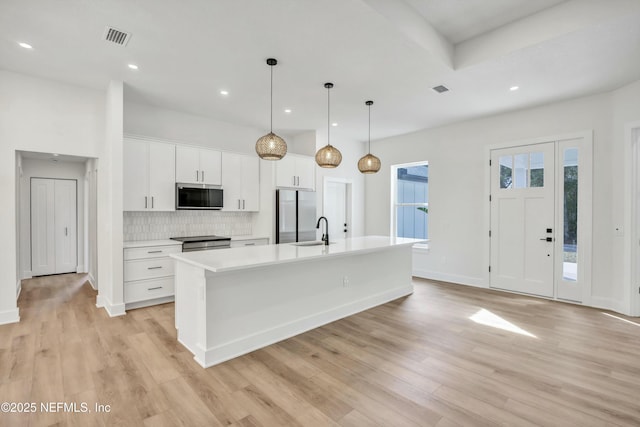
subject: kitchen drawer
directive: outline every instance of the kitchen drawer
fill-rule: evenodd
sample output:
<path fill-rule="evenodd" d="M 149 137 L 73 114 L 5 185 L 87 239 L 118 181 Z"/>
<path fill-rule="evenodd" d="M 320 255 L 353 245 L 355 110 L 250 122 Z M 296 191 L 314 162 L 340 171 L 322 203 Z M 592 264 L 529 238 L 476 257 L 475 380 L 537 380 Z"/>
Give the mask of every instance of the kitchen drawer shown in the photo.
<path fill-rule="evenodd" d="M 174 295 L 174 277 L 169 277 L 167 278 L 156 279 L 131 282 L 125 282 L 124 287 L 124 297 L 125 303 L 129 303 L 159 298 Z"/>
<path fill-rule="evenodd" d="M 268 238 L 262 238 L 258 239 L 236 240 L 231 240 L 230 245 L 231 248 L 238 247 L 250 246 L 267 245 L 268 243 Z"/>
<path fill-rule="evenodd" d="M 174 275 L 174 259 L 167 257 L 163 258 L 152 259 L 130 260 L 124 262 L 124 282 L 130 281 L 163 277 Z"/>
<path fill-rule="evenodd" d="M 176 245 L 174 246 L 154 246 L 134 248 L 130 248 L 124 249 L 124 260 L 130 260 L 150 258 L 165 257 L 172 253 L 181 253 L 181 245 Z"/>

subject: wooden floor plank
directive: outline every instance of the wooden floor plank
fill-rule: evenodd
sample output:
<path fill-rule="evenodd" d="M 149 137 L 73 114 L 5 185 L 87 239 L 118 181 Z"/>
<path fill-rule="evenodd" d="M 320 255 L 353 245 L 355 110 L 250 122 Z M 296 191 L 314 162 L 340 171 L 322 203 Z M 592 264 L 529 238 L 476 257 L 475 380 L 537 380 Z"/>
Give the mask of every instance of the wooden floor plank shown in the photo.
<path fill-rule="evenodd" d="M 109 405 L 109 412 L 38 412 L 30 414 L 0 413 L 0 426 L 265 426 L 475 426 L 640 426 L 640 321 L 610 312 L 512 294 L 416 279 L 413 294 L 291 338 L 208 369 L 201 368 L 176 338 L 173 303 L 130 311 L 126 316 L 111 318 L 95 305 L 96 292 L 86 281 L 86 275 L 70 274 L 25 280 L 19 302 L 21 323 L 0 326 L 0 397 L 9 402 L 59 402 Z M 527 331 L 525 335 L 471 320 L 480 312 Z"/>

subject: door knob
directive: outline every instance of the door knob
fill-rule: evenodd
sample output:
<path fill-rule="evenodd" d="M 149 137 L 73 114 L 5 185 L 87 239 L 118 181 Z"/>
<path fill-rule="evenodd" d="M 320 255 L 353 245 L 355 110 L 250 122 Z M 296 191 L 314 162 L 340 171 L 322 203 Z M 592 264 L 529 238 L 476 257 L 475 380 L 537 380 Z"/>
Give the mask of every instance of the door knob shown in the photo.
<path fill-rule="evenodd" d="M 553 238 L 551 237 L 545 237 L 547 238 L 542 238 L 539 240 L 549 242 L 553 242 Z"/>

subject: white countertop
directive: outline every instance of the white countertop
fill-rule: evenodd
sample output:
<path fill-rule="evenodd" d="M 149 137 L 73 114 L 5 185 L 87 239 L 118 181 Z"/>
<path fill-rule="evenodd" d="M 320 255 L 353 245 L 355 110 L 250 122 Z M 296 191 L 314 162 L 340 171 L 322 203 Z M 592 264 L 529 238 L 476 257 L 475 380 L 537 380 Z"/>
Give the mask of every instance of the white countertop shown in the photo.
<path fill-rule="evenodd" d="M 123 248 L 138 248 L 142 247 L 163 246 L 167 246 L 182 245 L 182 242 L 177 241 L 168 239 L 163 240 L 159 240 L 139 241 L 123 241 Z"/>
<path fill-rule="evenodd" d="M 323 245 L 313 246 L 296 246 L 290 243 L 284 244 L 243 247 L 221 250 L 200 251 L 183 253 L 171 254 L 171 257 L 216 273 L 240 270 L 257 267 L 271 265 L 295 262 L 320 258 L 349 255 L 359 253 L 372 252 L 395 246 L 411 246 L 417 243 L 423 243 L 425 240 L 382 236 L 365 236 L 332 242 L 328 247 Z"/>

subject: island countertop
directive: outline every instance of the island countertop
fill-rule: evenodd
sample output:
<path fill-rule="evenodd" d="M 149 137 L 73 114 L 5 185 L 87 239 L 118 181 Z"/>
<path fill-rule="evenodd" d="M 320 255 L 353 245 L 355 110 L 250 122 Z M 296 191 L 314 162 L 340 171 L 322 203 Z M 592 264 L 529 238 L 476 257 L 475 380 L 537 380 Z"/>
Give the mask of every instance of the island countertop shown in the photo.
<path fill-rule="evenodd" d="M 376 251 L 395 246 L 410 246 L 425 241 L 420 239 L 400 238 L 385 236 L 364 236 L 334 241 L 328 246 L 323 245 L 311 246 L 300 246 L 290 243 L 236 248 L 171 254 L 173 258 L 215 273 L 226 272 L 279 264 L 289 263 L 326 257 L 336 257 Z"/>

